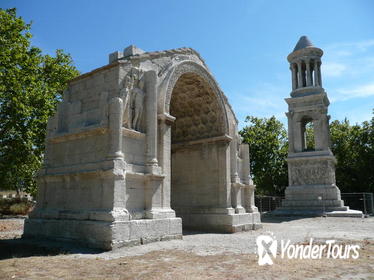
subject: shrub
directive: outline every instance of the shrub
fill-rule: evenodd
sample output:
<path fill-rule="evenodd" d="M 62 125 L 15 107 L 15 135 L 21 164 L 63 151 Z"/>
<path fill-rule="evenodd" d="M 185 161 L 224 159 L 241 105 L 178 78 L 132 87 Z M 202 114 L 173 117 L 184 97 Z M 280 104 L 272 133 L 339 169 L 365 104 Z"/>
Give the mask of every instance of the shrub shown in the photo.
<path fill-rule="evenodd" d="M 33 202 L 28 201 L 27 199 L 14 198 L 12 199 L 0 199 L 0 215 L 25 215 L 29 212 L 30 212 L 34 205 Z"/>
<path fill-rule="evenodd" d="M 20 202 L 22 203 L 17 203 L 10 206 L 9 211 L 12 213 L 10 214 L 19 215 L 26 215 L 28 212 L 30 208 L 30 205 L 24 202 Z"/>

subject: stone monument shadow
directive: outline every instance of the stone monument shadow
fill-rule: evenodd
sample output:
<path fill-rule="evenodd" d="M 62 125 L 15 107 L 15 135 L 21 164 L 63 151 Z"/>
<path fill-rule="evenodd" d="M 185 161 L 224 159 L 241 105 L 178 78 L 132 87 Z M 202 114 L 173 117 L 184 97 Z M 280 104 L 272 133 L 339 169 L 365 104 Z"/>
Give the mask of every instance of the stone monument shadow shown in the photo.
<path fill-rule="evenodd" d="M 69 242 L 63 241 L 57 241 L 36 239 L 26 238 L 18 238 L 16 239 L 6 239 L 0 240 L 0 260 L 3 260 L 13 258 L 21 258 L 41 256 L 52 256 L 74 254 L 95 254 L 103 252 L 103 250 L 95 249 L 84 247 L 76 243 Z"/>
<path fill-rule="evenodd" d="M 316 214 L 316 216 L 312 216 L 304 215 L 306 216 L 298 215 L 287 215 L 289 216 L 283 215 L 277 215 L 272 212 L 269 212 L 261 215 L 261 219 L 263 223 L 279 223 L 288 222 L 296 220 L 305 219 L 307 218 L 318 217 Z"/>

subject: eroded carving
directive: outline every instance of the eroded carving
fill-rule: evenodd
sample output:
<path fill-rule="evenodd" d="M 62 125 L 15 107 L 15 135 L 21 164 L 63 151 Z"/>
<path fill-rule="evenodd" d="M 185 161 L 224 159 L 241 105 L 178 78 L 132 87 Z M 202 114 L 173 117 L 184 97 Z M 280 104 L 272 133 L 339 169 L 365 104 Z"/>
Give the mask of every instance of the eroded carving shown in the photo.
<path fill-rule="evenodd" d="M 144 98 L 145 94 L 144 90 L 145 86 L 144 79 L 144 72 L 136 68 L 132 68 L 126 76 L 125 76 L 122 89 L 120 91 L 120 95 L 123 100 L 124 107 L 123 120 L 123 126 L 127 128 L 132 129 L 138 131 L 142 130 L 140 126 L 144 108 Z"/>
<path fill-rule="evenodd" d="M 290 164 L 290 169 L 291 185 L 320 185 L 331 184 L 335 183 L 335 179 L 334 172 L 332 164 L 325 162 L 316 162 L 303 161 L 299 162 Z"/>
<path fill-rule="evenodd" d="M 222 112 L 218 102 L 217 98 L 207 83 L 199 76 L 193 73 L 187 73 L 180 77 L 180 78 L 175 85 L 171 102 L 171 115 L 177 118 L 173 125 L 172 136 L 173 141 L 178 142 L 182 142 L 218 136 L 224 134 L 224 120 Z"/>

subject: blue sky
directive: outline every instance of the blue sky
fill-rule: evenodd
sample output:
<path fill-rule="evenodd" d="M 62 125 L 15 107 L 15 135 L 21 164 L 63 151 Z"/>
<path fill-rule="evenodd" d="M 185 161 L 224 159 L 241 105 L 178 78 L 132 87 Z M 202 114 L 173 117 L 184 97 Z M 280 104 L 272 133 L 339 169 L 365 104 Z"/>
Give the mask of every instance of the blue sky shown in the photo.
<path fill-rule="evenodd" d="M 147 1 L 121 1 L 69 0 L 60 1 L 42 0 L 1 0 L 0 8 L 17 7 L 18 13 L 28 22 L 32 20 L 33 45 L 40 47 L 46 53 L 53 54 L 55 49 L 60 48 L 71 54 L 78 69 L 83 73 L 107 64 L 108 54 L 134 44 L 146 51 L 153 51 L 184 47 L 192 47 L 202 55 L 217 81 L 229 99 L 242 126 L 246 115 L 265 117 L 274 115 L 286 123 L 284 112 L 288 110 L 284 98 L 289 96 L 291 85 L 291 76 L 286 58 L 302 35 L 307 35 L 316 46 L 324 50 L 322 69 L 323 85 L 331 100 L 330 111 L 332 118 L 342 120 L 345 116 L 353 123 L 371 119 L 374 103 L 374 1 L 353 0 L 307 1 L 296 0 L 268 1 L 227 1 L 192 0 L 188 1 L 167 0 Z"/>

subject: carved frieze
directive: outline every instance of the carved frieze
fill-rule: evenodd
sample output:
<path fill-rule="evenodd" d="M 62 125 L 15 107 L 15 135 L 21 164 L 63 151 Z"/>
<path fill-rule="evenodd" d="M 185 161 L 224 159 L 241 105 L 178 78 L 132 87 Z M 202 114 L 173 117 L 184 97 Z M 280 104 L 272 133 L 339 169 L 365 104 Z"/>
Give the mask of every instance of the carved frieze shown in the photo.
<path fill-rule="evenodd" d="M 289 162 L 290 182 L 291 185 L 320 185 L 335 184 L 335 177 L 334 166 L 332 162 L 326 161 L 322 161 L 318 162 L 314 161 L 302 160 L 304 161 Z"/>

